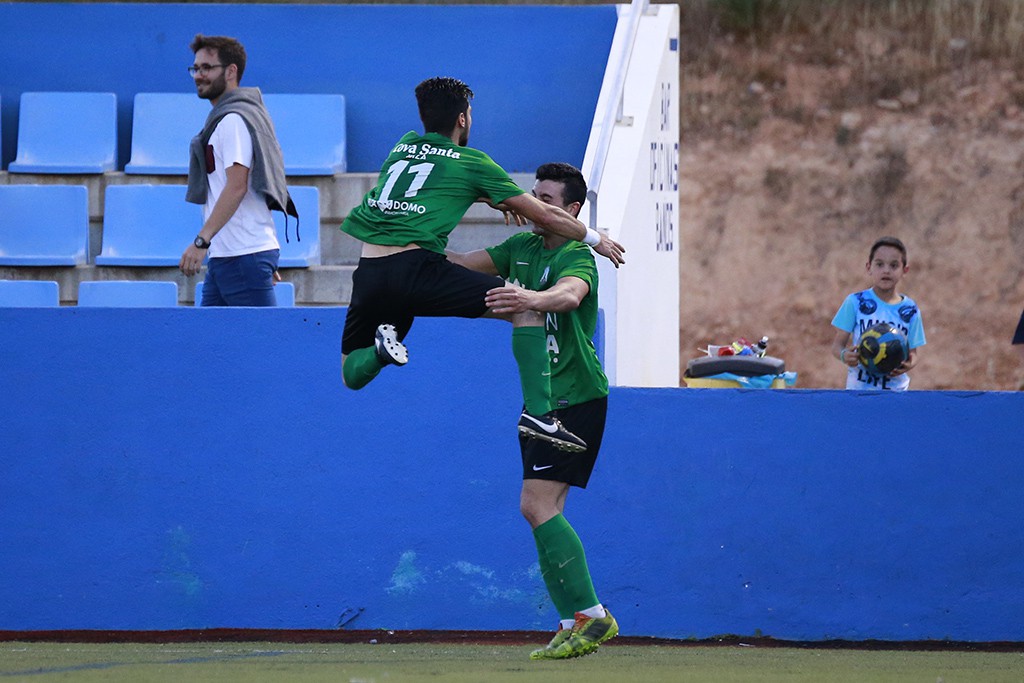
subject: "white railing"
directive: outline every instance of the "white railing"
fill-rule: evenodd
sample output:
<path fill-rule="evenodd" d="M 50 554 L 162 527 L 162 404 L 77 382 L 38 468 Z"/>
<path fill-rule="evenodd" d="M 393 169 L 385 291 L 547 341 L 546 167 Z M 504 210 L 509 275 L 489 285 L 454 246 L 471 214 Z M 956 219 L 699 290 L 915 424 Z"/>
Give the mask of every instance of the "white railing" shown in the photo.
<path fill-rule="evenodd" d="M 617 18 L 582 169 L 589 184 L 590 228 L 606 232 L 626 246 L 628 265 L 620 271 L 604 258 L 598 260 L 600 302 L 605 313 L 604 364 L 610 383 L 616 386 L 679 387 L 679 256 L 674 236 L 679 226 L 678 161 L 671 158 L 678 153 L 679 5 L 670 3 L 657 4 L 636 0 L 629 4 L 616 5 Z"/>
<path fill-rule="evenodd" d="M 590 205 L 590 227 L 597 230 L 597 208 L 598 194 L 614 127 L 623 117 L 623 94 L 627 72 L 641 17 L 647 10 L 648 0 L 632 0 L 629 10 L 625 40 L 620 44 L 618 52 L 609 62 L 613 78 L 599 125 L 599 133 L 596 146 L 592 174 L 588 181 L 589 188 L 587 198 Z"/>

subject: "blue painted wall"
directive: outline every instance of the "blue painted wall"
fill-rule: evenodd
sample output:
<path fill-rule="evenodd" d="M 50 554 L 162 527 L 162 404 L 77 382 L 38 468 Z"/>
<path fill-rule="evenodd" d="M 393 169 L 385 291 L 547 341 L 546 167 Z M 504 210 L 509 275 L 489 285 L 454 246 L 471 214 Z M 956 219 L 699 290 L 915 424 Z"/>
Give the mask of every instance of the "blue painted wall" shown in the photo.
<path fill-rule="evenodd" d="M 532 536 L 517 510 L 520 473 L 514 427 L 520 403 L 507 326 L 498 321 L 418 320 L 410 336 L 411 364 L 389 369 L 362 393 L 339 387 L 337 358 L 343 309 L 182 309 L 0 309 L 0 629 L 335 628 L 548 629 L 555 621 L 536 567 Z M 1024 393 L 921 392 L 891 395 L 836 391 L 650 390 L 615 388 L 605 445 L 589 490 L 570 494 L 568 512 L 585 542 L 600 597 L 615 611 L 625 633 L 675 637 L 762 633 L 780 638 L 1024 640 L 1024 563 L 1020 493 L 1024 488 Z"/>
<path fill-rule="evenodd" d="M 484 150 L 509 171 L 531 172 L 541 163 L 558 158 L 581 165 L 616 21 L 615 6 L 564 7 L 524 6 L 289 5 L 79 3 L 0 3 L 0 92 L 3 168 L 15 158 L 18 103 L 21 91 L 115 91 L 119 100 L 119 169 L 129 160 L 132 98 L 135 92 L 195 92 L 186 68 L 194 60 L 188 45 L 196 33 L 234 35 L 246 45 L 249 62 L 242 82 L 270 93 L 342 93 L 347 99 L 349 171 L 376 172 L 394 141 L 410 129 L 420 129 L 413 89 L 424 78 L 447 74 L 466 80 L 476 93 L 471 144 Z"/>

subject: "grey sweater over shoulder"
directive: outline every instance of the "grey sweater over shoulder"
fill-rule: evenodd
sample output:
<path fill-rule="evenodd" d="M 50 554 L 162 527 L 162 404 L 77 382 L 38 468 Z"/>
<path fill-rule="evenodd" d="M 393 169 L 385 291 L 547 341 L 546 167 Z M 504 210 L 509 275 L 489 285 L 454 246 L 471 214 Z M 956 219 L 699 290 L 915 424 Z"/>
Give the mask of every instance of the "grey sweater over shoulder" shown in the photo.
<path fill-rule="evenodd" d="M 222 95 L 208 116 L 201 132 L 193 138 L 190 144 L 190 158 L 186 201 L 198 204 L 206 204 L 208 193 L 207 171 L 205 149 L 217 125 L 223 117 L 230 113 L 240 114 L 251 135 L 253 148 L 253 163 L 250 172 L 250 183 L 254 191 L 265 198 L 268 208 L 283 212 L 296 218 L 296 235 L 298 239 L 298 212 L 287 188 L 283 158 L 273 125 L 258 88 L 238 87 Z"/>

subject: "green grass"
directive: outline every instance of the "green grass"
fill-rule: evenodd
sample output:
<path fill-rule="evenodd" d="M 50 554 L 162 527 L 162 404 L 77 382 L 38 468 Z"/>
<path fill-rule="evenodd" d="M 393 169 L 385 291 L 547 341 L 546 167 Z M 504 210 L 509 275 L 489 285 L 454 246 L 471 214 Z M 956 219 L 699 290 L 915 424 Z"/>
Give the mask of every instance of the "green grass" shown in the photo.
<path fill-rule="evenodd" d="M 589 683 L 652 683 L 688 681 L 713 683 L 874 682 L 980 683 L 1024 681 L 1024 653 L 875 651 L 737 647 L 605 645 L 594 655 L 577 660 L 554 662 L 529 662 L 529 646 L 488 645 L 212 643 L 153 644 L 7 643 L 0 644 L 0 680 L 37 681 L 239 682 L 254 683 L 317 681 L 349 683 L 414 683 L 427 682 L 476 683 L 585 681 Z"/>

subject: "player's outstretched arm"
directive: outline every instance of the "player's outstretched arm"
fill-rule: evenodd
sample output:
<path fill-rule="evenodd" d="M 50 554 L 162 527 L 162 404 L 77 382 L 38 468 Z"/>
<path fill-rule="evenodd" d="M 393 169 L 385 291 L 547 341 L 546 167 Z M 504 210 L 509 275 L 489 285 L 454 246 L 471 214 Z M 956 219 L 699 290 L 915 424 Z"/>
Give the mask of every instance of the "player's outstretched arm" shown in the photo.
<path fill-rule="evenodd" d="M 499 211 L 503 214 L 505 225 L 511 225 L 514 223 L 517 227 L 522 227 L 526 225 L 528 221 L 524 216 L 515 212 L 504 202 L 495 204 L 485 197 L 477 199 L 477 202 L 482 202 L 487 204 L 492 208 Z"/>
<path fill-rule="evenodd" d="M 621 264 L 625 263 L 623 255 L 625 249 L 621 244 L 614 240 L 604 233 L 599 233 L 601 240 L 597 245 L 591 247 L 597 253 L 607 258 L 612 261 L 616 268 Z"/>
<path fill-rule="evenodd" d="M 446 250 L 446 255 L 449 261 L 462 266 L 470 270 L 493 275 L 497 275 L 498 271 L 489 253 L 485 250 L 481 249 L 463 253 Z"/>
<path fill-rule="evenodd" d="M 566 276 L 558 280 L 552 287 L 542 291 L 536 291 L 508 284 L 488 291 L 484 301 L 493 313 L 504 315 L 522 313 L 527 311 L 550 312 L 568 312 L 576 309 L 589 292 L 589 286 L 583 279 L 573 276 Z"/>
<path fill-rule="evenodd" d="M 543 202 L 532 195 L 524 193 L 505 200 L 502 205 L 516 214 L 524 216 L 535 224 L 557 235 L 581 242 L 587 242 L 588 230 L 584 224 L 563 209 Z M 623 255 L 625 250 L 623 246 L 606 235 L 600 234 L 598 243 L 591 245 L 596 252 L 609 259 L 617 267 L 625 262 Z"/>

